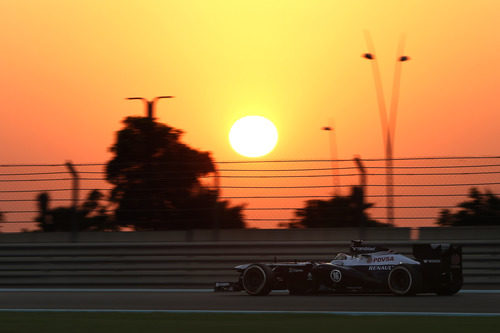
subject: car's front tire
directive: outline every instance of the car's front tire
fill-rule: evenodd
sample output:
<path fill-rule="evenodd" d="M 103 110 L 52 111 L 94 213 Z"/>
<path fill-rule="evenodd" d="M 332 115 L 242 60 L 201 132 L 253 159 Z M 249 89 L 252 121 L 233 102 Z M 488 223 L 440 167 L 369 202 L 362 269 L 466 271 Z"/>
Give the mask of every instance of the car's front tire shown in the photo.
<path fill-rule="evenodd" d="M 272 289 L 272 271 L 267 265 L 261 264 L 251 264 L 243 271 L 241 279 L 242 285 L 244 290 L 250 295 L 257 296 L 261 296 L 268 295 Z"/>
<path fill-rule="evenodd" d="M 394 267 L 389 274 L 388 279 L 388 286 L 391 292 L 397 295 L 404 296 L 414 295 L 419 292 L 421 288 L 422 278 L 420 272 L 414 267 L 410 265 L 401 264 Z"/>

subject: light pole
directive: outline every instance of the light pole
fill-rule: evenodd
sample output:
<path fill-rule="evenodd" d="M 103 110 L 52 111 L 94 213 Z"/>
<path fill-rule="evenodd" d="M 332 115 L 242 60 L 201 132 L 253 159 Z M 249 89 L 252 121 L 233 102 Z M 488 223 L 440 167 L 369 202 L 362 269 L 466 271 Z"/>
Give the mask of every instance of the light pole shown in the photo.
<path fill-rule="evenodd" d="M 72 162 L 68 161 L 65 164 L 72 177 L 72 206 L 71 229 L 71 238 L 72 242 L 76 241 L 79 229 L 80 228 L 78 218 L 78 204 L 79 198 L 80 180 L 79 175 L 77 171 Z"/>
<path fill-rule="evenodd" d="M 147 117 L 151 120 L 153 120 L 154 116 L 154 108 L 156 103 L 159 99 L 170 98 L 174 98 L 174 96 L 158 96 L 151 100 L 147 100 L 146 98 L 140 97 L 128 97 L 125 99 L 130 100 L 142 100 L 145 104 Z"/>
<path fill-rule="evenodd" d="M 363 213 L 365 208 L 364 199 L 366 192 L 367 178 L 366 174 L 366 170 L 363 164 L 362 159 L 358 156 L 354 157 L 354 162 L 355 162 L 360 174 L 360 181 L 359 190 L 356 195 L 354 195 L 358 209 L 357 215 L 359 226 L 359 232 L 358 230 L 359 239 L 364 239 L 365 235 L 365 217 Z"/>
<path fill-rule="evenodd" d="M 337 164 L 337 148 L 334 128 L 331 126 L 326 126 L 321 129 L 329 133 L 329 139 L 330 153 L 332 172 L 332 180 L 334 188 L 334 195 L 338 197 L 340 190 L 340 182 L 338 169 Z"/>
<path fill-rule="evenodd" d="M 397 113 L 397 109 L 399 97 L 400 80 L 402 63 L 411 59 L 407 56 L 403 56 L 404 42 L 404 35 L 400 41 L 396 61 L 394 74 L 392 94 L 389 116 L 387 114 L 380 73 L 374 47 L 369 33 L 365 30 L 365 36 L 369 53 L 362 54 L 362 57 L 371 61 L 376 90 L 384 144 L 385 148 L 386 162 L 386 188 L 387 218 L 390 224 L 394 224 L 394 198 L 393 165 L 393 152 L 395 136 Z"/>

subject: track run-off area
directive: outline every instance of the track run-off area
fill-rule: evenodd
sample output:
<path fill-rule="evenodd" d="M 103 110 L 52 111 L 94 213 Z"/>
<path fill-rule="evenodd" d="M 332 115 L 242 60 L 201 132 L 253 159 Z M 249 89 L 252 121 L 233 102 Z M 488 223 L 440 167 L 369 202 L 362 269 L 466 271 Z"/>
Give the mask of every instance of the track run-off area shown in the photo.
<path fill-rule="evenodd" d="M 0 312 L 128 312 L 205 313 L 322 313 L 349 315 L 382 315 L 469 316 L 489 316 L 500 317 L 500 290 L 463 290 L 453 296 L 438 296 L 431 294 L 426 294 L 409 297 L 401 297 L 390 295 L 334 295 L 292 296 L 285 292 L 274 292 L 270 295 L 261 297 L 249 296 L 242 292 L 214 292 L 208 289 L 0 289 Z"/>

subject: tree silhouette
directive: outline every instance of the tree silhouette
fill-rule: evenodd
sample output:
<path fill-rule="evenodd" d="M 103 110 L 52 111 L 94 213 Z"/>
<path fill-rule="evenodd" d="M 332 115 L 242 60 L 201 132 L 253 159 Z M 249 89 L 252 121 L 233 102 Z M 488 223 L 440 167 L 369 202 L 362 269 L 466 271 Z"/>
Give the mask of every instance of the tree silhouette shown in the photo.
<path fill-rule="evenodd" d="M 117 227 L 110 218 L 107 213 L 107 208 L 102 202 L 104 198 L 103 194 L 97 190 L 92 190 L 88 195 L 86 200 L 81 206 L 77 208 L 76 215 L 79 231 L 118 231 Z M 34 220 L 38 222 L 39 230 L 46 232 L 68 232 L 72 231 L 71 219 L 74 213 L 72 207 L 57 207 L 53 209 L 49 209 L 50 203 L 50 198 L 48 193 L 42 192 L 37 197 L 39 212 L 39 216 Z"/>
<path fill-rule="evenodd" d="M 491 193 L 491 191 L 487 190 L 483 193 L 477 188 L 470 188 L 469 199 L 463 202 L 458 205 L 459 210 L 457 212 L 453 213 L 448 209 L 441 210 L 437 223 L 442 226 L 463 226 L 486 225 L 500 225 L 500 198 Z"/>
<path fill-rule="evenodd" d="M 227 202 L 218 202 L 218 192 L 204 187 L 199 179 L 215 171 L 215 167 L 209 153 L 197 151 L 180 142 L 182 131 L 157 122 L 153 119 L 142 117 L 127 117 L 123 122 L 125 127 L 117 132 L 116 143 L 109 149 L 114 155 L 106 167 L 107 180 L 114 186 L 111 192 L 111 201 L 116 204 L 115 213 L 116 222 L 122 227 L 131 227 L 137 230 L 155 230 L 211 228 L 217 219 L 220 227 L 233 228 L 244 228 L 241 212 L 242 206 L 230 208 Z"/>
<path fill-rule="evenodd" d="M 365 203 L 362 188 L 356 186 L 352 188 L 351 196 L 335 196 L 328 200 L 308 200 L 305 207 L 297 210 L 295 214 L 300 220 L 290 225 L 293 228 L 317 228 L 340 227 L 357 227 L 362 226 L 369 227 L 388 226 L 387 224 L 383 224 L 369 218 L 366 210 L 374 205 L 371 203 Z"/>

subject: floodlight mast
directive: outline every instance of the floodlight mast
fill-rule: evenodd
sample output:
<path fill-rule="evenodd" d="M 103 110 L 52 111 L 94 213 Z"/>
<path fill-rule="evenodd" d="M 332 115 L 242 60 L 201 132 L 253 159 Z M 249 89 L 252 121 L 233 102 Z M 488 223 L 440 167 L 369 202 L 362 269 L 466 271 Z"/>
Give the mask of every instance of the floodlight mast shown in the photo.
<path fill-rule="evenodd" d="M 337 161 L 337 150 L 336 137 L 335 128 L 332 126 L 327 126 L 320 128 L 324 131 L 327 131 L 329 134 L 330 157 L 331 161 L 332 175 L 332 179 L 334 190 L 334 195 L 338 197 L 341 193 L 341 186 L 340 182 L 339 171 Z"/>
<path fill-rule="evenodd" d="M 158 96 L 150 100 L 145 99 L 147 98 L 139 97 L 128 97 L 125 99 L 130 100 L 142 100 L 145 104 L 146 110 L 146 114 L 148 119 L 153 120 L 154 118 L 154 114 L 156 102 L 160 99 L 171 98 L 175 98 L 175 96 Z"/>
<path fill-rule="evenodd" d="M 410 60 L 410 57 L 402 55 L 403 53 L 405 39 L 404 35 L 401 37 L 398 49 L 394 74 L 392 94 L 389 116 L 387 114 L 386 106 L 384 97 L 380 72 L 374 47 L 369 32 L 365 30 L 365 37 L 369 53 L 364 53 L 362 57 L 371 61 L 378 103 L 379 114 L 380 118 L 385 149 L 386 173 L 386 191 L 387 219 L 389 224 L 393 225 L 395 220 L 394 211 L 394 194 L 393 157 L 398 104 L 399 98 L 400 83 L 402 63 Z"/>

